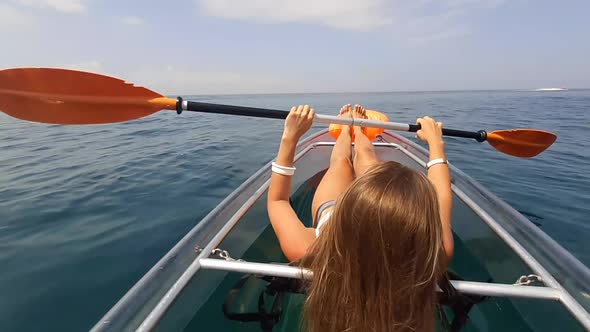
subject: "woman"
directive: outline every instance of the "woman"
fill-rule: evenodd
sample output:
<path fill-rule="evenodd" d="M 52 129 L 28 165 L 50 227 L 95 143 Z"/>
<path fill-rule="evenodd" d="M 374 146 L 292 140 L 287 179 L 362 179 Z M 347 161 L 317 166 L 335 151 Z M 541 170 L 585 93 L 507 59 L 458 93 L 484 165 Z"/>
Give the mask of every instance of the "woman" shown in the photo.
<path fill-rule="evenodd" d="M 286 257 L 292 261 L 301 259 L 300 264 L 314 271 L 314 277 L 310 284 L 304 312 L 308 331 L 433 331 L 436 300 L 436 285 L 442 280 L 453 253 L 453 240 L 451 228 L 451 211 L 452 199 L 449 170 L 447 166 L 442 137 L 442 124 L 426 116 L 416 121 L 422 126 L 416 135 L 428 144 L 430 152 L 427 177 L 398 163 L 379 161 L 371 143 L 359 127 L 343 127 L 332 152 L 329 168 L 317 188 L 312 205 L 315 228 L 304 227 L 289 202 L 294 152 L 298 140 L 312 125 L 314 110 L 306 105 L 292 108 L 286 121 L 279 151 L 273 170 L 268 197 L 268 210 L 271 223 Z M 366 117 L 364 109 L 358 105 L 353 110 L 350 105 L 345 105 L 338 116 Z M 351 134 L 355 139 L 355 154 L 353 160 Z"/>

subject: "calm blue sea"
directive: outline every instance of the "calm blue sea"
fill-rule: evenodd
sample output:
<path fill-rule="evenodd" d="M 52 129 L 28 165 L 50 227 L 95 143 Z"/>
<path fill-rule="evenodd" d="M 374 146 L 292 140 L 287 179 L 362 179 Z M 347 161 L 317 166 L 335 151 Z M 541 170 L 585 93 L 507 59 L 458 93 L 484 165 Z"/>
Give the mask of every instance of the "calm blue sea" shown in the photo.
<path fill-rule="evenodd" d="M 245 179 L 276 154 L 283 121 L 213 115 L 161 112 L 145 119 L 113 125 L 79 126 L 44 125 L 19 121 L 0 113 L 0 331 L 79 331 L 88 329 L 163 255 L 210 210 Z M 308 103 L 321 113 L 335 113 L 343 103 L 357 103 L 385 112 L 392 121 L 413 123 L 418 116 L 431 115 L 450 128 L 491 130 L 519 127 L 541 128 L 557 133 L 558 139 L 551 149 L 533 159 L 517 159 L 497 152 L 487 145 L 464 139 L 447 139 L 448 158 L 456 165 L 524 214 L 586 264 L 590 265 L 590 105 L 590 90 L 556 92 L 497 91 L 481 92 L 446 92 L 197 96 L 191 99 L 220 103 L 286 109 L 295 104 Z"/>

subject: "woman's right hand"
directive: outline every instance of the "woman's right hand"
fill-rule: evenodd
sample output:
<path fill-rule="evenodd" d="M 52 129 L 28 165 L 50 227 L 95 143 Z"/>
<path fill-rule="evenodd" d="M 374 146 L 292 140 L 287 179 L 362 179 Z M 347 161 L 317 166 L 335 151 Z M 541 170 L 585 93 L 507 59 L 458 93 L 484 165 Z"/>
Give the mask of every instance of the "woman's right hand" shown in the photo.
<path fill-rule="evenodd" d="M 297 141 L 311 128 L 315 114 L 314 109 L 307 105 L 301 105 L 297 107 L 293 107 L 286 118 L 285 123 L 283 135 L 283 139 L 293 140 Z"/>
<path fill-rule="evenodd" d="M 425 116 L 425 117 L 417 119 L 417 124 L 420 124 L 421 129 L 417 131 L 417 137 L 423 141 L 430 145 L 434 144 L 443 143 L 442 132 L 442 128 L 443 126 L 441 122 L 436 122 L 432 117 Z"/>

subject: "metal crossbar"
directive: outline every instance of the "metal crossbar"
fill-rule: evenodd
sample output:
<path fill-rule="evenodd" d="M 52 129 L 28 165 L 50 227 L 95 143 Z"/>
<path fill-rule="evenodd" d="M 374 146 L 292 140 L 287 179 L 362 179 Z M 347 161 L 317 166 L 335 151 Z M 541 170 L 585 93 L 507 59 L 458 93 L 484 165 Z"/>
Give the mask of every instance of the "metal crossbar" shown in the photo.
<path fill-rule="evenodd" d="M 489 296 L 496 296 L 520 298 L 527 298 L 551 300 L 560 300 L 560 292 L 554 288 L 534 286 L 520 286 L 509 284 L 503 284 L 479 282 L 452 280 L 451 283 L 456 290 L 462 293 Z M 201 268 L 206 269 L 253 274 L 298 279 L 311 279 L 313 276 L 313 272 L 299 267 L 276 264 L 263 263 L 207 258 L 202 258 L 200 261 Z"/>

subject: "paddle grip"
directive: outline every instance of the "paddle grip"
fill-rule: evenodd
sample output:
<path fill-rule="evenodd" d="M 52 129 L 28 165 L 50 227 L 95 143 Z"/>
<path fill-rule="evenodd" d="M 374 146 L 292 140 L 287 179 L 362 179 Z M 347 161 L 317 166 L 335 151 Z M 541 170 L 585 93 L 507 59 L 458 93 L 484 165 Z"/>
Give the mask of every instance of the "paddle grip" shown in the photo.
<path fill-rule="evenodd" d="M 288 111 L 249 107 L 238 106 L 197 102 L 188 101 L 186 110 L 191 111 L 208 113 L 223 114 L 254 117 L 278 119 L 285 119 L 289 113 Z"/>
<path fill-rule="evenodd" d="M 485 130 L 480 130 L 476 132 L 467 131 L 451 129 L 443 128 L 442 132 L 444 136 L 460 137 L 467 138 L 472 138 L 478 141 L 478 142 L 482 142 L 486 140 L 487 134 Z M 421 124 L 409 124 L 409 132 L 416 132 L 421 129 Z"/>

